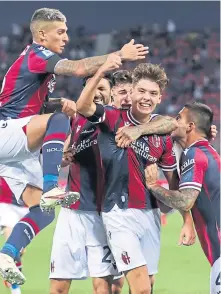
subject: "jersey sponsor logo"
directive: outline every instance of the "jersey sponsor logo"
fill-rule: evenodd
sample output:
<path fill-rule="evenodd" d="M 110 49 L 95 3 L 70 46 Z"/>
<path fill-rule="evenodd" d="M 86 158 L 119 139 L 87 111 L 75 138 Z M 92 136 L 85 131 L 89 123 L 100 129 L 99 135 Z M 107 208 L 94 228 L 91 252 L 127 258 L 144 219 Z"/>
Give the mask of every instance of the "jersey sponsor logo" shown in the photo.
<path fill-rule="evenodd" d="M 81 144 L 76 145 L 76 143 L 73 144 L 72 147 L 75 153 L 76 154 L 89 148 L 93 145 L 96 145 L 97 143 L 97 139 L 93 140 L 87 139 L 88 140 L 83 140 L 79 143 Z"/>
<path fill-rule="evenodd" d="M 195 160 L 193 159 L 188 159 L 188 160 L 184 162 L 181 166 L 181 170 L 182 174 L 188 171 L 192 168 L 193 168 L 194 164 L 195 164 Z"/>
<path fill-rule="evenodd" d="M 42 51 L 43 54 L 47 57 L 53 56 L 55 54 L 53 52 L 49 50 L 42 46 L 41 45 L 38 49 L 41 51 Z"/>
<path fill-rule="evenodd" d="M 157 158 L 150 155 L 149 152 L 149 147 L 143 142 L 141 142 L 137 140 L 133 142 L 130 145 L 130 146 L 134 151 L 137 154 L 141 156 L 149 161 L 154 163 L 157 162 Z"/>
<path fill-rule="evenodd" d="M 121 255 L 122 260 L 124 263 L 128 265 L 130 262 L 130 258 L 127 252 L 125 251 L 123 251 Z"/>
<path fill-rule="evenodd" d="M 81 134 L 88 134 L 94 132 L 96 130 L 93 128 L 91 129 L 82 131 Z"/>
<path fill-rule="evenodd" d="M 51 79 L 47 84 L 47 86 L 49 90 L 50 94 L 51 93 L 54 91 L 56 83 L 55 75 L 53 75 Z"/>

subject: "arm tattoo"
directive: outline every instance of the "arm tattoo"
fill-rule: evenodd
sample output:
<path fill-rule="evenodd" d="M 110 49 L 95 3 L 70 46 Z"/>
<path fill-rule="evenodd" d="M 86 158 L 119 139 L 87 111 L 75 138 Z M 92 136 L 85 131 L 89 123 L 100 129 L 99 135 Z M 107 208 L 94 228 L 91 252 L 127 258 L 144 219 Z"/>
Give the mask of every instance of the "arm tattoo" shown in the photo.
<path fill-rule="evenodd" d="M 99 67 L 103 65 L 107 59 L 108 55 L 102 55 L 104 56 L 99 56 L 87 58 L 80 60 L 73 61 L 71 60 L 62 60 L 57 63 L 55 67 L 54 73 L 58 75 L 69 76 L 85 76 L 92 75 L 97 71 Z M 114 52 L 119 55 L 120 55 L 120 50 L 119 52 Z"/>
<path fill-rule="evenodd" d="M 197 198 L 199 194 L 199 191 L 194 189 L 183 189 L 182 191 L 168 190 L 158 185 L 154 185 L 156 186 L 151 186 L 150 189 L 151 193 L 159 200 L 165 204 L 173 208 L 182 210 L 187 211 L 191 209 Z"/>
<path fill-rule="evenodd" d="M 147 124 L 143 124 L 138 127 L 141 129 L 142 135 L 146 135 L 157 134 L 161 135 L 166 134 L 168 134 L 175 130 L 177 127 L 177 123 L 175 119 L 171 117 L 167 116 L 157 116 L 157 117 Z"/>

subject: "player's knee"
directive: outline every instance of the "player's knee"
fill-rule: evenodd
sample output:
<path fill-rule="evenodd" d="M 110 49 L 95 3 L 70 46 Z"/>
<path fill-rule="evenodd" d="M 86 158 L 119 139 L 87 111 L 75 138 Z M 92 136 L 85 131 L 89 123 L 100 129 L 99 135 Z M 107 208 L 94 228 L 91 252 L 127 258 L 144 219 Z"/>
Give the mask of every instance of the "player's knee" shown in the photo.
<path fill-rule="evenodd" d="M 50 294 L 68 294 L 71 283 L 71 281 L 69 280 L 61 280 L 51 279 L 50 282 Z"/>
<path fill-rule="evenodd" d="M 139 290 L 140 291 L 135 293 L 139 294 L 151 294 L 151 286 L 143 286 L 142 288 L 142 284 Z"/>
<path fill-rule="evenodd" d="M 112 285 L 112 294 L 120 294 L 122 290 L 122 287 L 118 285 Z"/>
<path fill-rule="evenodd" d="M 112 286 L 112 294 L 120 294 L 122 290 L 124 282 L 124 278 L 119 278 L 121 279 L 114 280 Z"/>
<path fill-rule="evenodd" d="M 107 279 L 103 279 L 99 278 L 100 279 L 95 279 L 93 282 L 93 293 L 96 294 L 109 294 L 109 291 L 110 283 Z"/>
<path fill-rule="evenodd" d="M 58 125 L 58 124 L 62 122 L 66 122 L 69 123 L 69 119 L 67 115 L 66 114 L 62 112 L 57 112 L 59 113 L 55 113 L 52 115 L 51 116 L 48 121 L 48 125 L 52 123 L 54 123 Z"/>
<path fill-rule="evenodd" d="M 68 291 L 65 289 L 64 288 L 56 287 L 57 288 L 50 289 L 50 294 L 68 294 Z"/>

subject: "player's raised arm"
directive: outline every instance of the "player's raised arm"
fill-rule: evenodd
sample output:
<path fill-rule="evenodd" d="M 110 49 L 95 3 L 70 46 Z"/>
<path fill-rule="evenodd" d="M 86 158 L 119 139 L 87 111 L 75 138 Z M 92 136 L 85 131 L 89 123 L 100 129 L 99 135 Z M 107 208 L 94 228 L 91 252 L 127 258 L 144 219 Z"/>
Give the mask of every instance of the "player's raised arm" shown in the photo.
<path fill-rule="evenodd" d="M 39 70 L 39 59 L 32 63 L 32 72 L 42 72 L 48 69 L 48 72 L 58 74 L 56 75 L 71 76 L 84 76 L 93 75 L 98 69 L 102 65 L 106 62 L 108 55 L 92 57 L 74 61 L 60 58 L 59 56 L 63 51 L 69 40 L 67 32 L 66 18 L 58 9 L 42 8 L 37 10 L 36 10 L 32 17 L 30 25 L 34 43 L 39 44 L 39 50 L 42 50 L 45 56 L 43 59 L 51 59 L 48 66 L 48 62 L 42 61 Z M 134 38 L 131 41 L 123 46 L 120 51 L 114 52 L 123 60 L 134 61 L 144 59 L 148 53 L 148 47 L 145 47 L 141 44 L 134 44 Z"/>
<path fill-rule="evenodd" d="M 117 69 L 121 66 L 121 59 L 118 55 L 114 54 L 110 54 L 107 59 L 105 63 L 101 66 L 93 77 L 88 81 L 79 98 L 76 104 L 78 112 L 87 117 L 93 116 L 95 112 L 97 107 L 95 103 L 94 102 L 94 98 L 97 85 L 107 72 Z"/>
<path fill-rule="evenodd" d="M 78 76 L 82 76 L 93 75 L 99 68 L 101 66 L 105 63 L 109 55 L 102 55 L 104 56 L 99 56 L 91 57 L 80 60 L 75 61 L 67 60 L 63 60 L 59 61 L 55 67 L 54 73 L 58 75 L 64 75 L 71 76 L 73 75 Z M 134 40 L 131 40 L 131 41 L 123 46 L 121 50 L 114 53 L 114 54 L 119 56 L 123 62 L 125 60 L 130 61 L 134 61 L 142 59 L 146 58 L 145 57 L 147 53 L 148 55 L 148 47 L 145 47 L 141 44 L 134 44 Z"/>

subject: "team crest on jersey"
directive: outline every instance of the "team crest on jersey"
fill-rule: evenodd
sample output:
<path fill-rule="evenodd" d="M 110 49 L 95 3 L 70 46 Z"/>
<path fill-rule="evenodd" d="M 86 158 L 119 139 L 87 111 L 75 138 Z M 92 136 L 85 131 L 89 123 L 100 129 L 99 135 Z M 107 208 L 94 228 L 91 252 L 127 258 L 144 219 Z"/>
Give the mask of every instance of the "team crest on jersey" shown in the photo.
<path fill-rule="evenodd" d="M 55 263 L 56 262 L 52 261 L 51 262 L 50 269 L 52 274 L 53 273 L 55 269 Z"/>
<path fill-rule="evenodd" d="M 153 146 L 157 148 L 160 147 L 160 137 L 157 135 L 153 135 L 151 139 L 152 140 L 152 144 L 155 145 Z"/>
<path fill-rule="evenodd" d="M 50 94 L 51 93 L 54 91 L 56 83 L 55 75 L 53 75 L 51 79 L 47 84 Z"/>
<path fill-rule="evenodd" d="M 123 251 L 121 255 L 122 260 L 124 263 L 128 265 L 130 262 L 130 258 L 127 252 L 125 251 Z"/>
<path fill-rule="evenodd" d="M 76 131 L 77 134 L 80 130 L 81 128 L 81 125 L 78 125 Z"/>

